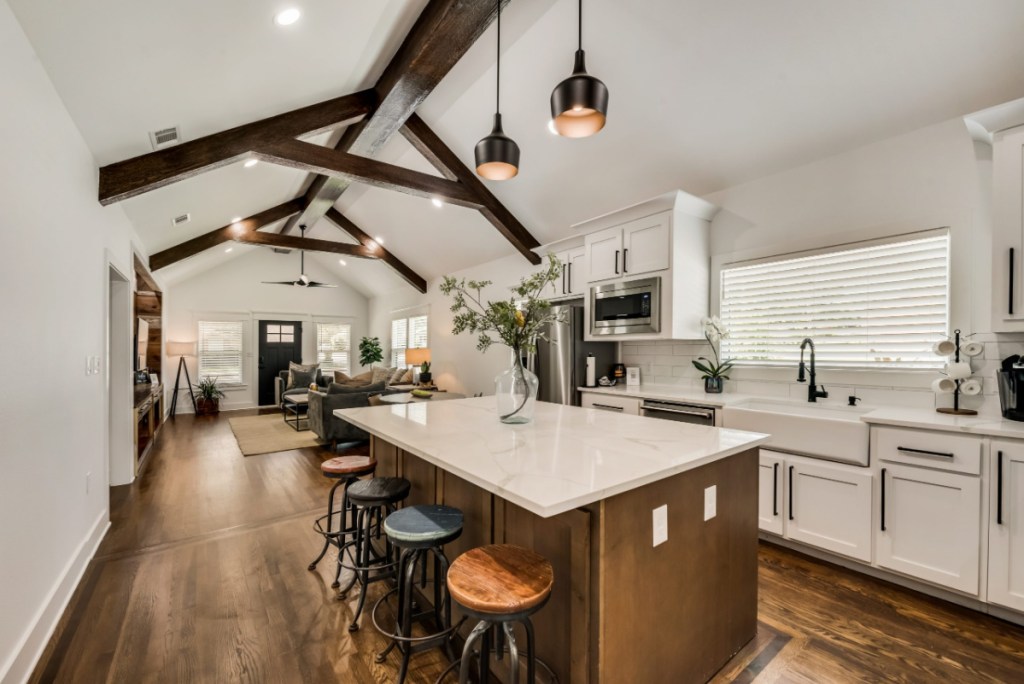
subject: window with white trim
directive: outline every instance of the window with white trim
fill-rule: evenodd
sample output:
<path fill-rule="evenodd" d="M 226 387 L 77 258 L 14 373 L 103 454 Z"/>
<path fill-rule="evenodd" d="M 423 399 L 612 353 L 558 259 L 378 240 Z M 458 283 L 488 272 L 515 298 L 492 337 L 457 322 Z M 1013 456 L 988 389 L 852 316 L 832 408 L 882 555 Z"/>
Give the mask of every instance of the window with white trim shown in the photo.
<path fill-rule="evenodd" d="M 347 374 L 350 373 L 351 326 L 347 324 L 333 323 L 316 323 L 317 347 L 317 360 L 322 371 L 341 371 Z"/>
<path fill-rule="evenodd" d="M 816 364 L 827 367 L 873 369 L 932 369 L 941 367 L 943 360 L 932 352 L 933 343 L 947 335 L 949 312 L 949 235 L 943 233 L 860 247 L 845 246 L 804 256 L 778 257 L 753 263 L 726 265 L 721 272 L 721 318 L 729 334 L 722 342 L 722 356 L 740 364 L 797 366 L 802 339 L 811 337 L 816 347 Z"/>
<path fill-rule="evenodd" d="M 428 315 L 423 315 L 392 320 L 391 339 L 391 366 L 400 367 L 406 366 L 405 357 L 405 349 L 428 348 Z"/>
<path fill-rule="evenodd" d="M 243 380 L 243 321 L 198 321 L 198 378 L 215 377 L 220 385 L 242 384 Z"/>

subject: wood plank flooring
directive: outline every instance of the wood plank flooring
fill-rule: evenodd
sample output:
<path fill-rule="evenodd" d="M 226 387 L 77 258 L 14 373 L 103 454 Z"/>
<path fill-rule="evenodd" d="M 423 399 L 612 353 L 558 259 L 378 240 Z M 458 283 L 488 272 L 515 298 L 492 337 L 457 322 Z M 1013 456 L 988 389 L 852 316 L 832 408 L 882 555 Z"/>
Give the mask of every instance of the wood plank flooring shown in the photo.
<path fill-rule="evenodd" d="M 315 573 L 305 570 L 321 543 L 310 527 L 325 505 L 329 482 L 319 475 L 319 463 L 332 454 L 315 448 L 242 458 L 225 417 L 179 417 L 164 427 L 147 472 L 134 485 L 112 489 L 112 525 L 32 677 L 33 682 L 326 682 L 364 683 L 392 681 L 398 667 L 395 655 L 378 665 L 373 658 L 385 643 L 364 615 L 363 628 L 351 635 L 347 629 L 356 600 L 337 601 L 330 587 L 335 565 L 324 560 Z M 1024 682 L 1024 630 L 1011 624 L 764 543 L 760 552 L 759 634 L 714 678 L 714 684 L 788 682 Z M 433 682 L 445 665 L 438 651 L 414 656 L 408 681 L 415 684 Z M 374 600 L 384 589 L 379 583 L 370 588 Z M 677 682 L 666 672 L 665 683 Z"/>

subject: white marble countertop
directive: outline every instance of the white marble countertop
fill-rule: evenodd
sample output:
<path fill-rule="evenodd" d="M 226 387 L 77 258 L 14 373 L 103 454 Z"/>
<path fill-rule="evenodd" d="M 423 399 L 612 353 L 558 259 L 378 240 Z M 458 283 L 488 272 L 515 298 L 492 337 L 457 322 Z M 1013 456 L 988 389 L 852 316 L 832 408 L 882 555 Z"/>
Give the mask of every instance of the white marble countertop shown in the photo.
<path fill-rule="evenodd" d="M 334 414 L 438 467 L 542 517 L 550 517 L 736 454 L 766 442 L 766 435 L 538 402 L 533 422 L 523 425 L 504 425 L 498 420 L 494 396 L 458 400 L 336 410 Z"/>
<path fill-rule="evenodd" d="M 861 420 L 871 424 L 953 432 L 975 434 L 985 436 L 1004 437 L 1024 439 L 1024 422 L 1006 420 L 999 417 L 981 415 L 973 416 L 957 416 L 939 413 L 931 409 L 887 407 L 880 407 L 862 416 Z"/>
<path fill-rule="evenodd" d="M 644 384 L 637 386 L 627 386 L 621 383 L 612 387 L 588 387 L 582 386 L 577 388 L 580 392 L 585 392 L 645 399 L 686 402 L 693 404 L 720 408 L 726 406 L 759 398 L 752 395 L 733 393 L 711 394 L 690 388 L 670 385 Z"/>

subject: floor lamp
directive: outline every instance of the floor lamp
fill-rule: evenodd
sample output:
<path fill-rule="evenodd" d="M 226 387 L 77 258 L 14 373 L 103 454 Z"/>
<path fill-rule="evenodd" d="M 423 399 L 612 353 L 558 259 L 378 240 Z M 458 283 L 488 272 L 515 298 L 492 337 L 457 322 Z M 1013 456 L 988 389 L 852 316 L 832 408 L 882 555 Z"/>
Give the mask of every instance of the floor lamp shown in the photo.
<path fill-rule="evenodd" d="M 185 358 L 187 356 L 195 357 L 196 353 L 196 342 L 178 342 L 168 341 L 167 346 L 167 353 L 168 357 L 179 356 L 180 359 L 169 412 L 170 417 L 174 418 L 178 399 L 180 379 L 183 369 L 185 374 L 186 380 L 192 402 L 194 414 L 197 410 L 196 405 L 196 401 Z"/>

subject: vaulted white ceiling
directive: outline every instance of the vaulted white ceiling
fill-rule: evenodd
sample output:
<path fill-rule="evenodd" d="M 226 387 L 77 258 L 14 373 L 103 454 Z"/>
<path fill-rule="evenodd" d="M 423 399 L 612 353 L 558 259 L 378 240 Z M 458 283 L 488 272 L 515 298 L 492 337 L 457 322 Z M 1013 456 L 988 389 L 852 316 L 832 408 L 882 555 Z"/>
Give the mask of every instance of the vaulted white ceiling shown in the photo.
<path fill-rule="evenodd" d="M 1019 97 L 1024 86 L 1024 3 L 1014 0 L 966 3 L 961 0 L 739 0 L 711 3 L 701 0 L 585 1 L 584 41 L 589 70 L 607 83 L 611 92 L 608 127 L 592 139 L 566 140 L 548 133 L 550 89 L 570 72 L 575 44 L 575 0 L 512 0 L 503 17 L 502 107 L 505 129 L 523 148 L 520 176 L 490 187 L 541 242 L 569 234 L 571 224 L 675 188 L 703 194 Z M 299 24 L 281 29 L 271 19 L 283 5 L 276 0 L 179 0 L 173 3 L 108 0 L 102 3 L 69 3 L 58 0 L 8 0 L 100 165 L 149 152 L 148 131 L 179 124 L 186 140 L 371 86 L 427 0 L 289 0 L 304 11 Z M 514 252 L 511 246 L 476 212 L 374 189 L 353 188 L 339 200 L 339 209 L 426 278 Z M 122 205 L 151 253 L 299 195 L 306 175 L 262 163 L 251 170 L 235 165 L 127 201 Z M 483 36 L 421 107 L 420 114 L 470 167 L 474 142 L 489 131 L 494 101 L 494 28 Z M 405 286 L 385 265 L 324 256 L 318 259 L 365 294 Z M 237 244 L 229 254 L 220 248 L 167 269 L 175 280 L 252 249 Z M 400 138 L 386 147 L 382 159 L 428 172 L 434 171 Z M 324 220 L 309 232 L 314 237 L 345 240 L 341 232 Z M 171 218 L 188 211 L 194 218 L 186 227 L 171 228 Z"/>

